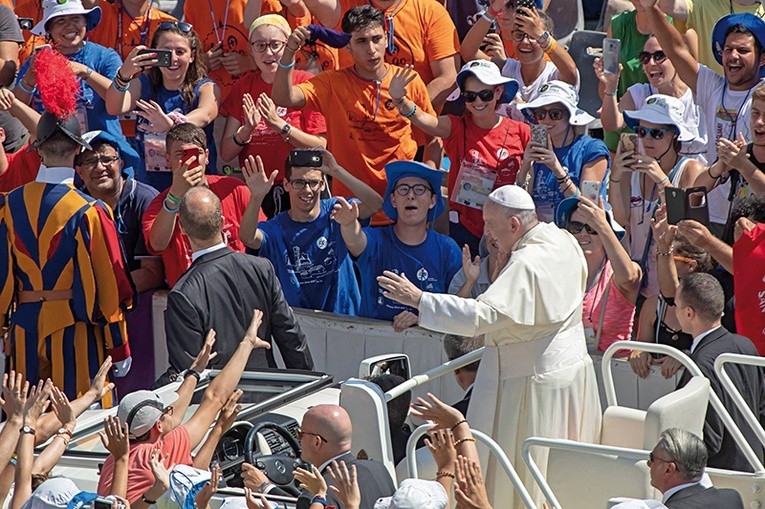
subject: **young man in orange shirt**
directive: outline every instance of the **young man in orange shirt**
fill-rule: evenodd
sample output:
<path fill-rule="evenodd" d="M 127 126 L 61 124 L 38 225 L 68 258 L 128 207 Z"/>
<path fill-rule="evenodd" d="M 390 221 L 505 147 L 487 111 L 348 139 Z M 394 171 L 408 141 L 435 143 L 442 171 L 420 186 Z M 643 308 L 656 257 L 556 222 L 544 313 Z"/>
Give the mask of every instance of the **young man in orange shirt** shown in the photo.
<path fill-rule="evenodd" d="M 293 86 L 291 78 L 295 53 L 310 36 L 306 27 L 297 27 L 289 38 L 277 71 L 272 92 L 274 102 L 280 106 L 296 108 L 308 107 L 323 114 L 327 121 L 327 150 L 334 154 L 338 163 L 381 195 L 385 192 L 387 182 L 384 170 L 385 163 L 397 160 L 412 160 L 417 152 L 417 146 L 425 144 L 426 138 L 422 132 L 413 128 L 408 118 L 399 115 L 389 92 L 389 86 L 394 73 L 399 68 L 384 61 L 386 42 L 383 14 L 377 8 L 367 5 L 350 9 L 343 18 L 342 27 L 344 32 L 352 34 L 348 48 L 353 60 L 353 65 L 339 70 L 326 71 L 303 83 Z M 407 87 L 407 95 L 430 114 L 434 114 L 425 84 L 417 76 Z M 353 196 L 352 192 L 336 180 L 333 184 L 333 195 Z M 373 224 L 388 224 L 385 215 L 379 214 L 373 217 Z"/>
<path fill-rule="evenodd" d="M 415 69 L 427 86 L 434 108 L 440 109 L 453 89 L 460 62 L 460 43 L 455 25 L 441 1 L 424 0 L 304 0 L 305 4 L 321 24 L 326 27 L 337 28 L 344 14 L 354 7 L 369 5 L 382 11 L 384 15 L 385 32 L 389 37 L 385 42 L 386 46 L 385 57 L 386 62 L 399 66 L 413 65 Z M 352 64 L 347 54 L 340 51 L 340 69 Z"/>

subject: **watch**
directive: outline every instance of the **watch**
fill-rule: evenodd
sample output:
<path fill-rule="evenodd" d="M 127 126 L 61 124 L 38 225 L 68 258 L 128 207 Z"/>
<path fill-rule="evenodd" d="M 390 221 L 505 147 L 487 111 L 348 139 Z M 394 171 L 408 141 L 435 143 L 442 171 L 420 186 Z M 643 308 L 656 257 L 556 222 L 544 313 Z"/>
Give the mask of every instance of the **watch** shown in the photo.
<path fill-rule="evenodd" d="M 85 78 L 83 78 L 87 81 L 91 76 L 94 71 L 91 67 L 86 67 L 86 71 Z"/>
<path fill-rule="evenodd" d="M 73 435 L 72 431 L 71 431 L 65 427 L 63 427 L 59 429 L 58 428 L 57 435 L 66 435 L 71 439 Z"/>
<path fill-rule="evenodd" d="M 197 382 L 199 382 L 201 378 L 200 373 L 195 370 L 191 369 L 187 369 L 187 370 L 183 372 L 183 379 L 185 380 L 188 376 L 192 376 L 196 378 Z"/>
<path fill-rule="evenodd" d="M 36 433 L 35 429 L 28 425 L 24 425 L 20 430 L 20 433 L 24 434 L 28 434 L 35 435 Z"/>
<path fill-rule="evenodd" d="M 279 133 L 283 136 L 288 136 L 291 131 L 292 127 L 289 123 L 285 123 L 285 124 Z"/>

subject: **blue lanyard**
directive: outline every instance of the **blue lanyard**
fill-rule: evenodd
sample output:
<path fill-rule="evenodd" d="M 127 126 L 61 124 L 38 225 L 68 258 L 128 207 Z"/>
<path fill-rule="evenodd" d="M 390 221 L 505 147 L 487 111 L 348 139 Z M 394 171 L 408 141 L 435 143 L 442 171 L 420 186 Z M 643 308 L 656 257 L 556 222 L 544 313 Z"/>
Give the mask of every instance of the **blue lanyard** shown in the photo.
<path fill-rule="evenodd" d="M 390 14 L 385 13 L 385 17 L 387 26 L 387 53 L 392 54 L 396 51 L 396 47 L 394 42 L 395 26 L 394 21 L 394 17 L 397 13 L 403 1 L 404 0 L 399 0 L 392 8 Z M 368 0 L 368 4 L 374 7 L 372 0 Z"/>

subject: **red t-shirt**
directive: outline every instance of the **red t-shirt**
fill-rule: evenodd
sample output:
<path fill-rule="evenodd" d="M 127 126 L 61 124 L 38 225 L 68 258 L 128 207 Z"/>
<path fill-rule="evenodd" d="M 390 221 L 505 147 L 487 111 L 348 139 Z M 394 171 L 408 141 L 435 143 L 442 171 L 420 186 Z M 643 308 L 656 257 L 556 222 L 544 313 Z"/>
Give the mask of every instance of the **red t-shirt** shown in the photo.
<path fill-rule="evenodd" d="M 150 462 L 152 451 L 157 448 L 161 451 L 162 456 L 170 454 L 165 465 L 192 465 L 189 434 L 185 426 L 179 425 L 156 443 L 145 443 L 131 444 L 128 463 L 128 485 L 126 497 L 130 503 L 134 503 L 153 485 L 155 480 L 151 469 Z M 103 465 L 98 483 L 97 492 L 100 496 L 106 496 L 110 494 L 114 471 L 114 457 L 109 455 Z"/>
<path fill-rule="evenodd" d="M 748 337 L 754 344 L 761 355 L 765 355 L 765 224 L 757 224 L 753 230 L 744 232 L 737 242 L 733 246 L 734 289 L 736 330 L 738 334 Z"/>
<path fill-rule="evenodd" d="M 5 193 L 35 180 L 41 163 L 40 157 L 36 151 L 27 151 L 28 144 L 15 152 L 7 155 L 9 165 L 6 171 L 0 175 L 0 192 Z"/>
<path fill-rule="evenodd" d="M 477 208 L 462 203 L 478 196 L 473 188 L 480 181 L 484 183 L 484 191 L 490 191 L 504 185 L 515 183 L 517 173 L 520 169 L 524 151 L 530 139 L 530 129 L 528 125 L 502 116 L 500 125 L 490 129 L 480 128 L 473 123 L 470 115 L 466 114 L 462 117 L 450 115 L 452 129 L 450 135 L 443 140 L 446 152 L 452 164 L 449 174 L 448 188 L 450 203 L 450 211 L 457 211 L 459 215 L 459 222 L 474 235 L 480 237 L 483 233 L 483 224 L 482 207 Z M 487 183 L 493 179 L 497 175 L 492 187 Z"/>
<path fill-rule="evenodd" d="M 283 181 L 285 162 L 289 153 L 293 147 L 283 139 L 280 133 L 273 130 L 262 119 L 253 132 L 251 141 L 239 152 L 239 163 L 242 167 L 248 155 L 260 155 L 265 169 L 269 175 L 275 169 L 280 170 L 276 183 Z M 262 92 L 271 97 L 272 85 L 263 81 L 259 71 L 254 71 L 246 74 L 236 81 L 222 106 L 221 115 L 226 116 L 234 116 L 244 125 L 244 116 L 242 100 L 244 94 L 249 92 L 255 102 Z M 292 126 L 310 134 L 325 134 L 327 129 L 323 115 L 313 110 L 306 108 L 299 110 L 281 107 L 276 107 L 277 114 Z M 303 83 L 314 76 L 306 71 L 295 70 L 292 74 L 293 84 Z"/>
<path fill-rule="evenodd" d="M 222 213 L 224 219 L 223 230 L 224 240 L 233 251 L 244 252 L 245 248 L 239 237 L 239 227 L 250 197 L 250 191 L 242 181 L 236 178 L 223 176 L 206 175 L 207 182 L 210 190 L 221 199 Z M 145 212 L 143 218 L 143 231 L 147 249 L 152 255 L 161 255 L 165 269 L 165 275 L 170 288 L 176 283 L 191 264 L 191 248 L 188 240 L 177 221 L 171 238 L 167 248 L 160 252 L 153 250 L 149 241 L 149 234 L 155 219 L 162 208 L 169 189 L 155 197 Z M 263 221 L 267 219 L 260 210 L 258 221 Z"/>

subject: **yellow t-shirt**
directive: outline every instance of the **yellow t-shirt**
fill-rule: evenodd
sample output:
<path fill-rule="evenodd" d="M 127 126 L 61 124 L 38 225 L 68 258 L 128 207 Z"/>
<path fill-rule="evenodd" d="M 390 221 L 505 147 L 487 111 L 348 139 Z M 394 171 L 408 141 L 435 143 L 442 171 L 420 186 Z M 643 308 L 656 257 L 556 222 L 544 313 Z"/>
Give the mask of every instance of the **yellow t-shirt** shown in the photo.
<path fill-rule="evenodd" d="M 687 0 L 689 10 L 687 24 L 687 28 L 696 30 L 698 38 L 699 54 L 698 58 L 699 62 L 719 74 L 723 76 L 723 68 L 717 61 L 712 50 L 712 29 L 719 19 L 731 13 L 731 3 L 727 0 L 696 0 L 694 5 L 694 0 Z M 752 13 L 762 18 L 765 14 L 762 2 L 749 6 L 742 6 L 732 2 L 733 13 Z"/>

